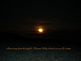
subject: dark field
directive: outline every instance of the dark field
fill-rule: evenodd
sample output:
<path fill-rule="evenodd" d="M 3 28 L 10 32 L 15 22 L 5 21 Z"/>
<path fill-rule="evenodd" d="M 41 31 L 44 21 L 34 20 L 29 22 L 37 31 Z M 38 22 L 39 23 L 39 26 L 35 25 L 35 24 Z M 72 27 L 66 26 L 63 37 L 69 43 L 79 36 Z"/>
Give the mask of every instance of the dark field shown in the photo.
<path fill-rule="evenodd" d="M 0 53 L 0 61 L 81 61 L 81 57 L 80 59 L 81 55 L 81 52 L 79 51 L 74 52 L 72 51 L 4 51 Z"/>
<path fill-rule="evenodd" d="M 4 32 L 6 33 L 2 32 L 0 34 L 1 35 L 0 46 L 1 50 L 0 48 L 0 61 L 81 61 L 81 60 L 80 56 L 81 57 L 80 39 L 81 41 L 80 34 L 81 36 L 80 32 L 62 32 L 52 33 L 52 34 L 50 33 L 41 35 L 35 34 L 29 33 L 31 34 L 24 34 L 24 35 L 16 33 Z M 72 50 L 68 51 L 67 50 L 63 51 L 59 50 L 55 51 L 57 50 L 48 51 L 50 50 L 45 51 L 41 50 L 41 51 L 36 50 L 34 51 L 35 50 L 27 51 L 9 51 L 5 49 L 9 47 L 11 48 L 15 47 L 17 48 L 21 47 L 19 48 L 24 47 L 49 47 L 58 48 L 65 47 L 72 48 Z"/>

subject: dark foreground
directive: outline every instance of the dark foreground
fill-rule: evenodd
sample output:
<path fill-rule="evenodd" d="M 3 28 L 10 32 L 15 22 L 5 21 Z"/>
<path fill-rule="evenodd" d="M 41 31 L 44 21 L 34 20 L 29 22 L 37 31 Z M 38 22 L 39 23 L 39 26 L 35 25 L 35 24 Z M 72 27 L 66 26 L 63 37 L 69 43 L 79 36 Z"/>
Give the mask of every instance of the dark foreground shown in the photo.
<path fill-rule="evenodd" d="M 1 32 L 0 35 L 1 39 L 0 37 L 0 61 L 81 61 L 81 50 L 80 45 L 81 47 L 80 40 L 81 40 L 80 35 L 81 35 L 80 32 L 67 32 L 63 33 L 65 32 L 53 33 L 43 35 L 31 34 L 24 34 L 24 36 L 17 33 L 3 32 Z M 23 47 L 54 47 L 52 48 L 65 47 L 72 48 L 72 50 L 68 51 L 58 51 L 54 50 L 50 51 L 49 50 L 45 51 L 41 50 L 42 51 L 35 50 L 37 51 L 30 50 L 32 51 L 9 51 L 5 49 L 8 47 L 12 47 L 10 48 L 14 47 L 18 47 L 16 48 Z"/>
<path fill-rule="evenodd" d="M 68 51 L 4 51 L 0 53 L 0 61 L 81 61 L 81 57 L 80 59 L 81 55 L 81 52 L 79 51 L 80 52 L 76 51 L 78 52 Z"/>

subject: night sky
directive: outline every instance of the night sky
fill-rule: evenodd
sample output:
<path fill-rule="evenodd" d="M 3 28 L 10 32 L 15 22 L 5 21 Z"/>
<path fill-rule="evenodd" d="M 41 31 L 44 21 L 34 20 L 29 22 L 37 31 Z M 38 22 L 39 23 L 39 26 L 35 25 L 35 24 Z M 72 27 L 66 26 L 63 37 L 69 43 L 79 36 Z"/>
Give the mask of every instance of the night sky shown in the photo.
<path fill-rule="evenodd" d="M 35 0 L 29 1 L 24 1 L 18 0 L 20 1 L 15 0 L 11 0 L 9 1 L 1 1 L 0 4 L 0 61 L 37 61 L 35 60 L 42 61 L 81 61 L 80 57 L 81 55 L 81 48 L 80 50 L 81 43 L 80 45 L 81 37 L 81 29 L 80 12 L 80 1 L 76 0 L 77 1 L 61 0 L 47 1 L 49 0 L 43 1 L 33 1 Z M 70 47 L 73 49 L 69 52 L 53 51 L 54 52 L 46 51 L 47 52 L 40 51 L 42 52 L 38 51 L 20 52 L 18 52 L 6 51 L 5 48 L 10 47 L 35 47 L 33 46 L 42 47 Z M 45 30 L 45 33 L 41 34 L 37 34 L 36 31 L 35 32 L 37 26 L 43 26 Z"/>
<path fill-rule="evenodd" d="M 50 30 L 54 31 L 55 29 L 60 31 L 61 30 L 80 30 L 81 28 L 80 29 L 81 24 L 80 17 L 80 4 L 78 0 L 76 1 L 60 1 L 58 0 L 53 2 L 51 1 L 46 0 L 48 1 L 18 1 L 12 0 L 10 1 L 2 1 L 0 5 L 1 7 L 1 11 L 0 26 L 0 31 L 31 31 L 33 27 L 33 26 L 39 24 L 41 22 L 43 24 L 48 26 L 46 27 Z"/>
<path fill-rule="evenodd" d="M 14 1 L 10 0 L 12 1 L 2 1 L 1 4 L 1 10 L 0 27 L 0 32 L 1 40 L 5 40 L 3 39 L 10 40 L 28 40 L 28 38 L 33 40 L 37 38 L 37 40 L 50 40 L 52 37 L 52 40 L 56 42 L 55 40 L 62 40 L 61 42 L 65 44 L 66 43 L 68 42 L 64 41 L 65 40 L 69 40 L 68 44 L 69 43 L 72 43 L 74 39 L 75 40 L 79 41 L 78 43 L 77 41 L 77 44 L 80 42 L 81 38 L 80 39 L 81 31 L 80 33 L 81 29 L 80 25 L 81 27 L 80 14 L 80 4 L 78 0 L 76 1 L 53 1 L 55 2 L 49 1 L 18 1 L 12 0 Z M 42 25 L 45 29 L 45 33 L 42 35 L 37 35 L 36 31 L 36 27 Z M 48 42 L 47 42 L 48 44 L 50 43 Z M 75 43 L 74 45 L 76 45 Z M 58 41 L 57 42 L 58 44 Z M 21 43 L 22 45 L 22 42 Z"/>

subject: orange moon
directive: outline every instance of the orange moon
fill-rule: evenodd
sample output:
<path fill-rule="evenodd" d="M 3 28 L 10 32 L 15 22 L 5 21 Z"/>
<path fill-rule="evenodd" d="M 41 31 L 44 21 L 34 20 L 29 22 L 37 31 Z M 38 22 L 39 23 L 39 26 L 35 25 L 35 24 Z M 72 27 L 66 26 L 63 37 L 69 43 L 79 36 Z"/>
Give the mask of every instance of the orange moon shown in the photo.
<path fill-rule="evenodd" d="M 38 32 L 41 33 L 43 33 L 44 29 L 42 28 L 38 28 Z"/>

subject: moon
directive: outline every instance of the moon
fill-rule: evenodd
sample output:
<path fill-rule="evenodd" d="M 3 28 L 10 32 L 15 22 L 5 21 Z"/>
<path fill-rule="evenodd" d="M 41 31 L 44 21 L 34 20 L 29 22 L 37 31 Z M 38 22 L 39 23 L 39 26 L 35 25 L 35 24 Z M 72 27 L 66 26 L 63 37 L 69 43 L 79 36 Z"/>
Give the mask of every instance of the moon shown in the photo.
<path fill-rule="evenodd" d="M 39 33 L 40 34 L 45 32 L 45 30 L 44 26 L 37 26 L 36 30 L 38 34 Z"/>
<path fill-rule="evenodd" d="M 39 28 L 38 31 L 39 33 L 43 33 L 44 29 L 43 28 Z"/>

